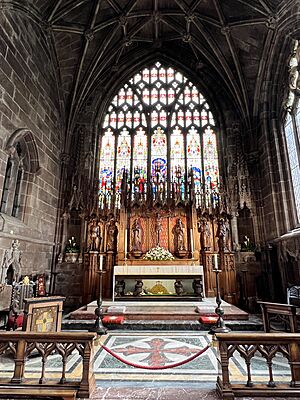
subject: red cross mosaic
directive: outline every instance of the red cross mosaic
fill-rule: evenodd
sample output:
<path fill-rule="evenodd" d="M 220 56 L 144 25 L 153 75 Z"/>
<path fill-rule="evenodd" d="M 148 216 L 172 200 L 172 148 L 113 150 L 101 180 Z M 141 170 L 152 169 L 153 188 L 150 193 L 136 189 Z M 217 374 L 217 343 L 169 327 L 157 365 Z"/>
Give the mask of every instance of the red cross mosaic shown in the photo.
<path fill-rule="evenodd" d="M 115 353 L 120 354 L 127 356 L 145 354 L 145 358 L 139 361 L 142 362 L 149 366 L 164 366 L 175 361 L 169 359 L 167 355 L 180 355 L 186 357 L 188 357 L 198 352 L 200 350 L 196 348 L 194 349 L 184 345 L 182 346 L 178 346 L 178 342 L 175 342 L 175 347 L 170 347 L 170 341 L 165 340 L 160 338 L 152 338 L 142 343 L 146 343 L 149 347 L 143 347 L 137 346 L 130 344 L 126 346 L 122 347 L 114 347 L 113 350 Z"/>

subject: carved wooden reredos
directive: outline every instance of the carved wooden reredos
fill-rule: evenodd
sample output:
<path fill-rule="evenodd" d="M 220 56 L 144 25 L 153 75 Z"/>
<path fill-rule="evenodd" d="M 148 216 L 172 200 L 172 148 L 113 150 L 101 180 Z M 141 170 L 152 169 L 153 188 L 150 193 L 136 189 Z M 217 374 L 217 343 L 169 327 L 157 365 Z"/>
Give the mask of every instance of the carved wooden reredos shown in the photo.
<path fill-rule="evenodd" d="M 100 263 L 95 254 L 103 255 L 106 270 L 105 285 L 106 295 L 111 295 L 113 265 L 140 260 L 151 249 L 157 246 L 166 249 L 182 262 L 203 264 L 206 276 L 206 264 L 210 266 L 213 253 L 229 254 L 232 250 L 231 216 L 228 207 L 228 195 L 222 182 L 219 166 L 218 145 L 220 141 L 220 132 L 217 121 L 205 98 L 197 87 L 177 69 L 156 62 L 141 70 L 120 89 L 107 109 L 101 124 L 94 184 L 89 185 L 87 168 L 92 165 L 90 154 L 84 147 L 84 130 L 78 130 L 77 157 L 74 161 L 73 190 L 63 216 L 62 243 L 66 243 L 72 235 L 80 243 L 81 255 L 86 268 L 93 269 Z M 226 261 L 221 257 L 220 262 L 224 266 Z M 154 86 L 149 93 L 150 82 Z"/>

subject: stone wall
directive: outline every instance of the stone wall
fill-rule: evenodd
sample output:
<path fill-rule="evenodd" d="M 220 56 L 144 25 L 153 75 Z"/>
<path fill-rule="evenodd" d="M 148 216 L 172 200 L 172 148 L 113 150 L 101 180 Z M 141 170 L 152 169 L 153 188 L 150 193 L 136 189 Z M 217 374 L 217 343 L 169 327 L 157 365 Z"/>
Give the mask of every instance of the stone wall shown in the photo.
<path fill-rule="evenodd" d="M 65 263 L 59 263 L 56 268 L 55 293 L 57 295 L 61 295 L 66 297 L 64 304 L 64 308 L 68 310 L 71 309 L 75 309 L 79 308 L 82 304 L 83 284 L 83 264 L 79 262 L 73 263 Z"/>
<path fill-rule="evenodd" d="M 2 213 L 0 220 L 0 262 L 2 263 L 4 249 L 10 248 L 12 239 L 19 239 L 21 249 L 23 253 L 23 273 L 44 272 L 50 270 L 56 222 L 60 173 L 60 152 L 62 148 L 61 122 L 57 81 L 46 37 L 39 24 L 35 23 L 24 11 L 3 7 L 0 11 L 0 199 L 1 199 L 8 156 L 7 147 L 8 140 L 20 130 L 30 132 L 37 150 L 39 169 L 36 173 L 30 174 L 30 183 L 22 197 L 22 212 L 18 219 Z"/>

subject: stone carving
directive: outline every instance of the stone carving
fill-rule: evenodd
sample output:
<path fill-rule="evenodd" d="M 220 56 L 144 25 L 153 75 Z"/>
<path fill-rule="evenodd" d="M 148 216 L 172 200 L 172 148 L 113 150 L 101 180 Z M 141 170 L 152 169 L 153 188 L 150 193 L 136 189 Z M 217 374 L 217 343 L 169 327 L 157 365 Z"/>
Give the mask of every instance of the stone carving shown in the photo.
<path fill-rule="evenodd" d="M 22 253 L 19 248 L 20 244 L 18 240 L 13 240 L 11 247 L 11 249 L 5 251 L 4 258 L 1 270 L 1 277 L 0 284 L 11 284 L 18 281 L 21 275 L 21 266 L 22 268 L 21 259 Z M 9 277 L 8 275 L 9 269 L 10 271 Z"/>
<path fill-rule="evenodd" d="M 182 296 L 184 290 L 183 289 L 183 285 L 181 280 L 180 279 L 176 279 L 175 283 L 174 284 L 175 291 L 178 296 Z"/>
<path fill-rule="evenodd" d="M 192 285 L 194 292 L 195 295 L 199 297 L 202 297 L 203 287 L 201 279 L 194 279 Z"/>
<path fill-rule="evenodd" d="M 142 280 L 138 279 L 136 281 L 135 288 L 133 294 L 135 296 L 141 296 L 143 293 L 143 284 Z"/>
<path fill-rule="evenodd" d="M 142 229 L 139 218 L 136 218 L 133 223 L 132 228 L 132 236 L 133 240 L 132 245 L 132 251 L 135 252 L 141 252 L 142 250 Z"/>

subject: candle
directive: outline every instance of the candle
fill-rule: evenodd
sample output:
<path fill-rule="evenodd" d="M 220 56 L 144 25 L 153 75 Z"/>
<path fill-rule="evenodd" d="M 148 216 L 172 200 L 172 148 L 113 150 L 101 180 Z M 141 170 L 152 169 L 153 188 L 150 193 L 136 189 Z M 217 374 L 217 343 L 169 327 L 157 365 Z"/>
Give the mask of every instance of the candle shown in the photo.
<path fill-rule="evenodd" d="M 218 255 L 216 254 L 214 254 L 214 268 L 217 269 L 218 269 Z"/>
<path fill-rule="evenodd" d="M 190 231 L 191 243 L 191 248 L 192 258 L 193 256 L 194 250 L 193 235 L 193 230 L 191 227 Z"/>
<path fill-rule="evenodd" d="M 124 246 L 124 257 L 126 260 L 127 256 L 127 229 L 125 229 L 125 233 Z"/>
<path fill-rule="evenodd" d="M 99 270 L 102 271 L 103 267 L 103 256 L 101 253 L 100 257 L 100 261 Z"/>

